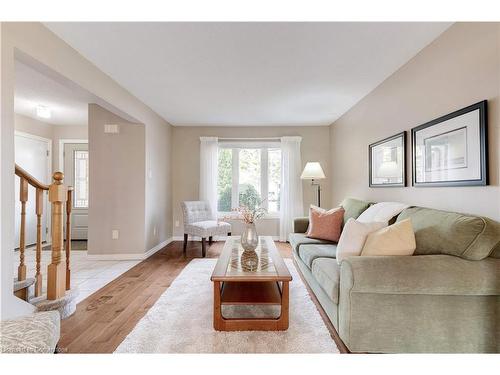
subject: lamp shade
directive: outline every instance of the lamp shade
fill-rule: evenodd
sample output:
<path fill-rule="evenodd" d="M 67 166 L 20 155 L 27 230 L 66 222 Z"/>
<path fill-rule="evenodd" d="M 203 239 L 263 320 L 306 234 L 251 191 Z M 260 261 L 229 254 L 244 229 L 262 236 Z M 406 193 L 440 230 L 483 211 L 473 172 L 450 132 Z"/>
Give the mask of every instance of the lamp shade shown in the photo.
<path fill-rule="evenodd" d="M 325 175 L 321 166 L 319 162 L 307 162 L 305 167 L 301 175 L 301 179 L 324 179 Z"/>

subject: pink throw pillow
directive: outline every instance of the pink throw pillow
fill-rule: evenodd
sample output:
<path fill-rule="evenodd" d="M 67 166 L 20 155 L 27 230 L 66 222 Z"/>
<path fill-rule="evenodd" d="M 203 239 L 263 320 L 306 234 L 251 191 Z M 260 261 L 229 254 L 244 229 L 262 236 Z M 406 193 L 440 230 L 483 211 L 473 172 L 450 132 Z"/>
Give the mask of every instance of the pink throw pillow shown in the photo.
<path fill-rule="evenodd" d="M 341 234 L 341 229 L 345 210 L 341 206 L 327 211 L 321 208 L 311 205 L 309 215 L 309 227 L 306 236 L 310 238 L 319 239 L 335 242 L 338 242 Z"/>

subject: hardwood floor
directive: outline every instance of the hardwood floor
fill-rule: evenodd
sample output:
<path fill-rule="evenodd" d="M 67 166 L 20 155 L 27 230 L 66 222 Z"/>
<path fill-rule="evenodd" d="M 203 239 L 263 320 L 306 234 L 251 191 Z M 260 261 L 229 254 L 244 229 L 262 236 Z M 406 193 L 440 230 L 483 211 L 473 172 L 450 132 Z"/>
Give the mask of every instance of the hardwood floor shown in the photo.
<path fill-rule="evenodd" d="M 201 257 L 201 242 L 189 242 L 185 258 L 183 254 L 182 242 L 173 242 L 149 258 L 140 263 L 78 304 L 76 312 L 69 318 L 61 322 L 61 337 L 58 344 L 59 352 L 64 353 L 112 353 L 153 305 L 187 264 L 194 258 Z M 207 258 L 217 258 L 224 244 L 222 240 L 207 247 Z M 291 258 L 291 249 L 289 244 L 276 242 L 277 247 L 284 258 Z"/>

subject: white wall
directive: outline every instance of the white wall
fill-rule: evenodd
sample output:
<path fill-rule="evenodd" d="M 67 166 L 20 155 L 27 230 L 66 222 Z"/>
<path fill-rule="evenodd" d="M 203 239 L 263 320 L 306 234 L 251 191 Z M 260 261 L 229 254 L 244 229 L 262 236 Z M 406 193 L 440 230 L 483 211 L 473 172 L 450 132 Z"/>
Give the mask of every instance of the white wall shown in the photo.
<path fill-rule="evenodd" d="M 145 252 L 151 247 L 168 240 L 172 232 L 171 220 L 170 183 L 170 125 L 147 106 L 132 95 L 40 23 L 13 23 L 0 23 L 1 33 L 1 151 L 1 200 L 2 284 L 1 289 L 2 317 L 10 315 L 14 312 L 18 314 L 26 313 L 16 306 L 17 302 L 12 295 L 12 274 L 13 253 L 11 248 L 14 232 L 13 222 L 14 208 L 14 147 L 14 60 L 18 55 L 26 56 L 99 98 L 103 102 L 133 118 L 145 126 L 145 144 L 146 164 L 152 173 L 145 184 L 145 239 L 139 251 Z M 159 233 L 153 237 L 153 229 L 156 225 Z"/>
<path fill-rule="evenodd" d="M 338 120 L 331 127 L 331 172 L 333 176 L 332 199 L 334 203 L 340 202 L 345 195 L 373 201 L 394 200 L 416 205 L 446 210 L 483 215 L 493 219 L 500 220 L 500 51 L 500 28 L 498 23 L 457 23 L 452 26 Z M 368 188 L 368 145 L 379 140 L 419 125 L 484 99 L 488 99 L 488 122 L 490 186 L 481 187 L 411 187 L 411 145 L 408 141 L 407 165 L 408 188 Z"/>

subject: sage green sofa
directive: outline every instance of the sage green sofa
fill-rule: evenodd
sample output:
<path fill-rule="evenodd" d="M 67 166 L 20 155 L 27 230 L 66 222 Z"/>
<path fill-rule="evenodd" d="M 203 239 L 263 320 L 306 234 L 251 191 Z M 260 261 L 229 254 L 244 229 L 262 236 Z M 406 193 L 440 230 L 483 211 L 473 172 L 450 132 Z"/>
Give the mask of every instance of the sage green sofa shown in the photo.
<path fill-rule="evenodd" d="M 362 256 L 346 258 L 339 266 L 336 259 L 336 243 L 306 238 L 308 218 L 296 218 L 294 231 L 289 238 L 296 264 L 346 346 L 351 352 L 402 353 L 500 352 L 500 224 L 489 219 L 481 217 L 412 206 L 395 217 L 396 222 L 410 217 L 415 232 L 417 248 L 413 256 Z M 344 224 L 350 217 L 357 218 L 371 203 L 348 198 L 341 203 L 345 211 Z"/>

